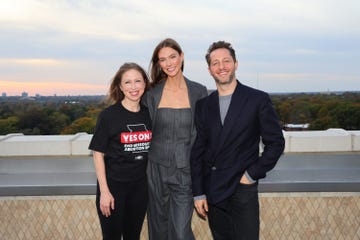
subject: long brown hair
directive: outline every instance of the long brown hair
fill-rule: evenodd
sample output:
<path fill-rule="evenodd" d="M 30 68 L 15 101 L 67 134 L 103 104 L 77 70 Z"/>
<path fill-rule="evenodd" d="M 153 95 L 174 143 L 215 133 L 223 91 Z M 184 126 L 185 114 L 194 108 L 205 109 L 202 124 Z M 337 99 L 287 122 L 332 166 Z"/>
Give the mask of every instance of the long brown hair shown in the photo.
<path fill-rule="evenodd" d="M 120 84 L 124 73 L 132 69 L 136 70 L 136 71 L 140 72 L 145 82 L 145 91 L 148 90 L 150 84 L 148 76 L 144 69 L 139 65 L 135 63 L 131 62 L 127 62 L 122 65 L 117 72 L 113 78 L 110 86 L 109 91 L 107 98 L 107 102 L 112 103 L 117 103 L 123 100 L 125 96 L 124 95 L 120 88 Z"/>
<path fill-rule="evenodd" d="M 167 47 L 169 47 L 173 49 L 179 53 L 180 56 L 183 52 L 180 46 L 175 40 L 170 38 L 166 38 L 159 43 L 154 50 L 151 60 L 149 68 L 150 75 L 151 81 L 151 86 L 153 87 L 157 85 L 159 83 L 167 78 L 167 76 L 162 70 L 159 64 L 159 59 L 158 54 L 161 49 Z M 181 69 L 183 72 L 184 66 L 184 60 L 182 63 Z"/>

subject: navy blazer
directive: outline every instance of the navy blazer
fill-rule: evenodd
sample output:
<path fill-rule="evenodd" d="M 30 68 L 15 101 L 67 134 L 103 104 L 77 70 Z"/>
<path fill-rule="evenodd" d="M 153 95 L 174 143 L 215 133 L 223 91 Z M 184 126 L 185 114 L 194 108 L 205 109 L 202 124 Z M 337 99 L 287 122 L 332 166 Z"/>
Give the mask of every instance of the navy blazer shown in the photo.
<path fill-rule="evenodd" d="M 270 98 L 268 94 L 262 91 L 248 87 L 238 82 L 237 86 L 232 96 L 230 105 L 222 126 L 220 115 L 218 91 L 213 92 L 207 97 L 197 102 L 195 116 L 195 123 L 197 130 L 197 136 L 191 152 L 191 164 L 192 186 L 194 196 L 206 195 L 209 203 L 215 204 L 227 198 L 233 194 L 244 172 L 247 171 L 251 178 L 255 180 L 265 177 L 267 172 L 273 168 L 284 150 L 285 142 L 281 128 Z M 259 157 L 259 147 L 260 137 L 264 145 L 264 152 Z"/>

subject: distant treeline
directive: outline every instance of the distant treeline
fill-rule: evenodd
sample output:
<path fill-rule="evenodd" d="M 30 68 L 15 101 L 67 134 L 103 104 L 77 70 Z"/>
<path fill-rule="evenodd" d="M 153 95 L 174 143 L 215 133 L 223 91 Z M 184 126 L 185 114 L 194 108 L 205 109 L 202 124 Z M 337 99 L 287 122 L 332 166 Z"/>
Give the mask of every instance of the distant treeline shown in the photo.
<path fill-rule="evenodd" d="M 360 130 L 360 92 L 343 92 L 345 93 L 330 94 L 281 94 L 271 95 L 273 103 L 282 125 L 283 126 L 288 123 L 300 124 L 305 123 L 309 123 L 309 130 L 325 130 L 331 128 L 341 128 L 347 130 Z"/>
<path fill-rule="evenodd" d="M 46 135 L 73 134 L 81 132 L 93 133 L 97 117 L 100 111 L 106 107 L 104 100 L 104 96 L 95 96 L 59 97 L 56 96 L 52 97 L 25 98 L 15 97 L 0 97 L 0 135 L 5 135 L 11 133 L 23 133 L 26 135 Z M 360 92 L 343 92 L 345 93 L 328 94 L 310 93 L 297 94 L 272 94 L 270 95 L 282 126 L 283 128 L 287 124 L 309 124 L 308 130 L 325 130 L 329 128 L 342 128 L 346 130 L 360 130 Z"/>
<path fill-rule="evenodd" d="M 104 96 L 100 96 L 58 97 L 52 97 L 27 98 L 15 97 L 4 97 L 0 98 L 0 135 L 4 135 L 10 133 L 22 133 L 26 135 L 47 135 L 70 134 L 81 132 L 93 133 L 97 117 L 99 113 L 106 105 L 104 102 Z"/>

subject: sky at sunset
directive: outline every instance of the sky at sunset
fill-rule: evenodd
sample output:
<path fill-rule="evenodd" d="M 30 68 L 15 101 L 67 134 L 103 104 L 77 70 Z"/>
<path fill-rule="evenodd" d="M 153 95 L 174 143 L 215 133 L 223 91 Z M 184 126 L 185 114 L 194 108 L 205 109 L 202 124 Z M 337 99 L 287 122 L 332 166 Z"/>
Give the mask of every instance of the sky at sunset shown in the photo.
<path fill-rule="evenodd" d="M 271 93 L 278 92 L 360 91 L 360 0 L 254 0 L 250 1 L 234 0 L 175 0 L 171 1 L 159 0 L 140 0 L 134 1 L 100 0 L 1 0 L 0 8 L 0 94 L 4 92 L 8 95 L 20 95 L 25 91 L 31 95 L 106 95 L 111 79 L 123 62 L 137 62 L 147 70 L 152 52 L 157 43 L 167 37 L 175 38 L 182 47 L 185 55 L 185 76 L 207 86 L 210 90 L 215 88 L 214 80 L 209 75 L 204 57 L 208 47 L 213 41 L 223 40 L 231 42 L 236 51 L 239 65 L 236 75 L 242 83 Z"/>

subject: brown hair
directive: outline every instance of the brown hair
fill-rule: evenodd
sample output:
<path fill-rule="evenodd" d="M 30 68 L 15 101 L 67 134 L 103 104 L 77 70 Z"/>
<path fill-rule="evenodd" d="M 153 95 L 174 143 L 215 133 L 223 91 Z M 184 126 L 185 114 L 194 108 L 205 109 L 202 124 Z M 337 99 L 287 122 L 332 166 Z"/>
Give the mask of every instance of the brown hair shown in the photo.
<path fill-rule="evenodd" d="M 123 100 L 124 98 L 124 94 L 121 90 L 119 86 L 123 77 L 124 73 L 132 69 L 136 70 L 136 71 L 140 72 L 145 82 L 145 91 L 148 90 L 149 86 L 149 79 L 147 74 L 143 68 L 139 65 L 135 63 L 129 62 L 128 63 L 124 63 L 119 69 L 113 78 L 110 87 L 108 95 L 107 100 L 110 103 L 117 103 Z"/>
<path fill-rule="evenodd" d="M 206 54 L 205 58 L 209 67 L 210 63 L 210 54 L 215 50 L 222 48 L 224 48 L 228 50 L 234 61 L 235 62 L 236 62 L 236 58 L 235 51 L 231 45 L 230 43 L 223 41 L 219 41 L 212 43 L 209 47 Z"/>
<path fill-rule="evenodd" d="M 151 80 L 151 86 L 153 87 L 157 85 L 158 83 L 167 78 L 167 76 L 162 70 L 158 62 L 159 61 L 158 54 L 161 49 L 167 47 L 169 47 L 177 51 L 180 55 L 182 54 L 182 50 L 179 44 L 174 40 L 170 38 L 166 38 L 159 43 L 154 50 L 151 60 L 150 64 L 149 69 Z M 181 69 L 183 72 L 184 66 L 184 60 L 182 63 Z"/>

